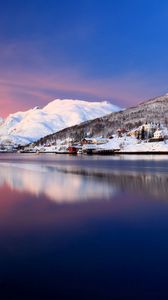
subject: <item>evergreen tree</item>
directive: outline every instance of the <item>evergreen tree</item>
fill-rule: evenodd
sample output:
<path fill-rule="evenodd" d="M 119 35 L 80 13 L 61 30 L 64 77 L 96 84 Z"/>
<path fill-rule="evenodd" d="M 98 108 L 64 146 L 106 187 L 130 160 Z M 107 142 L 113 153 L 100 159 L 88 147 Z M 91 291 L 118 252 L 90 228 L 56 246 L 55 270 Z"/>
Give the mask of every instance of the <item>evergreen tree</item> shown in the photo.
<path fill-rule="evenodd" d="M 144 140 L 145 138 L 145 133 L 144 126 L 142 126 L 141 133 L 141 139 Z"/>

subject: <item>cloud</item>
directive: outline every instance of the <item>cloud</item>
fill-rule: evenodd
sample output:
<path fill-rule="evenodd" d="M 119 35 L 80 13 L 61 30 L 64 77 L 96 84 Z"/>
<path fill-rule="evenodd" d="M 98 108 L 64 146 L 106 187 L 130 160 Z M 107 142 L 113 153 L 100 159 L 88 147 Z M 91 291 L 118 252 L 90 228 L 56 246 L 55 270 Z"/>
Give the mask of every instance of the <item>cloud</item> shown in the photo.
<path fill-rule="evenodd" d="M 92 101 L 96 100 L 109 100 L 119 105 L 124 107 L 135 104 L 139 101 L 144 100 L 144 98 L 155 96 L 159 88 L 156 84 L 151 87 L 152 83 L 150 85 L 141 78 L 131 74 L 124 77 L 116 78 L 98 79 L 86 78 L 80 74 L 70 70 L 62 71 L 62 72 L 46 74 L 42 73 L 27 73 L 17 72 L 9 74 L 5 76 L 0 75 L 0 115 L 6 115 L 19 109 L 27 109 L 37 105 L 37 104 L 43 106 L 48 102 L 55 98 L 75 98 L 84 99 Z"/>
<path fill-rule="evenodd" d="M 87 70 L 88 66 L 78 65 L 71 66 L 67 63 L 55 64 L 50 63 L 47 57 L 38 50 L 40 45 L 37 40 L 32 42 L 14 42 L 0 47 L 0 55 L 2 63 L 0 73 L 0 116 L 4 116 L 15 111 L 28 109 L 38 105 L 44 106 L 48 102 L 56 98 L 73 98 L 93 101 L 98 100 L 109 100 L 115 104 L 125 107 L 133 105 L 143 100 L 166 92 L 167 83 L 165 78 L 157 78 L 157 75 L 142 74 L 137 72 L 123 72 L 121 76 L 108 75 L 107 77 L 103 76 L 98 78 L 93 76 L 88 75 Z M 60 53 L 56 53 L 57 59 L 63 61 L 63 57 Z"/>

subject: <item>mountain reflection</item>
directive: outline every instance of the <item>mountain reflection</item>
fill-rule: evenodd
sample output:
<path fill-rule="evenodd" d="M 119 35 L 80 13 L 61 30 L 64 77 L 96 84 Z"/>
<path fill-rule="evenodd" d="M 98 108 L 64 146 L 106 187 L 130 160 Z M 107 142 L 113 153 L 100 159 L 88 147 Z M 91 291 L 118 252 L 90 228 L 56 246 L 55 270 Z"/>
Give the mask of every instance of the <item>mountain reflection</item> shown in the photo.
<path fill-rule="evenodd" d="M 132 171 L 107 169 L 91 168 L 82 166 L 71 166 L 48 164 L 40 164 L 34 163 L 30 164 L 20 163 L 0 163 L 0 187 L 7 185 L 10 189 L 22 192 L 27 192 L 35 196 L 45 195 L 49 199 L 59 203 L 68 202 L 87 201 L 92 199 L 97 200 L 108 200 L 113 198 L 117 194 L 125 192 L 130 193 L 148 195 L 155 198 L 167 200 L 168 188 L 168 173 L 157 173 Z"/>

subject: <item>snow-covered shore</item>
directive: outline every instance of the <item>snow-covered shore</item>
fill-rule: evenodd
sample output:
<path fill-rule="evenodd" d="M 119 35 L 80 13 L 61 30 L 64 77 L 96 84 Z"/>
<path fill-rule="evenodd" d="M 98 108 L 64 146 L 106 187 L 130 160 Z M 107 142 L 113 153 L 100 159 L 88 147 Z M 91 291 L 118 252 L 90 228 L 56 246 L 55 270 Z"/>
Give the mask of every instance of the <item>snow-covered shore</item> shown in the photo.
<path fill-rule="evenodd" d="M 120 153 L 124 154 L 130 153 L 128 154 L 134 153 L 132 154 L 139 153 L 160 153 L 160 154 L 164 153 L 168 153 L 168 140 L 162 141 L 150 142 L 146 140 L 142 141 L 143 140 L 139 140 L 134 137 L 126 136 L 126 135 L 122 137 L 115 136 L 111 139 L 106 139 L 106 142 L 102 143 L 103 144 L 100 143 L 101 139 L 102 138 L 98 138 L 99 143 L 88 144 L 82 145 L 79 144 L 75 146 L 78 149 L 76 150 L 80 149 L 80 153 L 84 152 L 87 153 L 87 150 L 90 151 L 92 150 L 94 155 L 95 154 L 102 153 L 106 151 L 111 151 L 111 153 Z M 70 141 L 65 140 L 62 144 L 58 143 L 57 145 L 45 146 L 45 145 L 27 149 L 28 151 L 31 150 L 35 152 L 39 152 L 48 153 L 52 152 L 59 153 L 68 153 L 68 148 L 70 144 Z"/>
<path fill-rule="evenodd" d="M 106 144 L 101 145 L 98 147 L 99 149 L 110 150 L 118 150 L 118 152 L 127 153 L 139 153 L 145 152 L 143 153 L 150 152 L 168 152 L 168 141 L 153 142 L 145 141 L 140 141 L 133 137 L 130 137 L 126 136 L 124 137 L 120 137 L 122 138 L 115 137 Z"/>

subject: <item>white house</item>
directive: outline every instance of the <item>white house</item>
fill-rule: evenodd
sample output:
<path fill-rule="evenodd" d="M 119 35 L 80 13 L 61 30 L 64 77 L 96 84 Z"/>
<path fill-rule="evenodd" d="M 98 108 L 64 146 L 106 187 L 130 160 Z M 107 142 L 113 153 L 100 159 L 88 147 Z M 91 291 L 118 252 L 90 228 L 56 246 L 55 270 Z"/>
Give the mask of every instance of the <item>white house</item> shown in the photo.
<path fill-rule="evenodd" d="M 162 130 L 158 129 L 154 132 L 154 138 L 157 139 L 164 138 L 164 134 Z"/>

